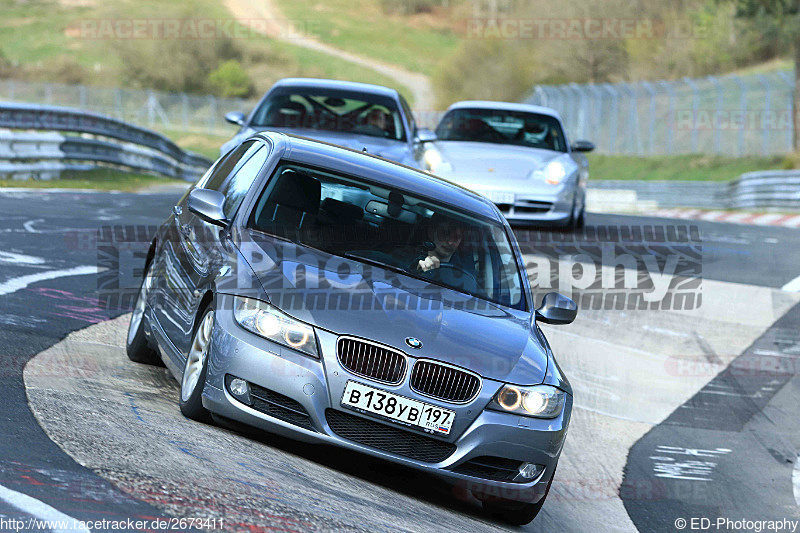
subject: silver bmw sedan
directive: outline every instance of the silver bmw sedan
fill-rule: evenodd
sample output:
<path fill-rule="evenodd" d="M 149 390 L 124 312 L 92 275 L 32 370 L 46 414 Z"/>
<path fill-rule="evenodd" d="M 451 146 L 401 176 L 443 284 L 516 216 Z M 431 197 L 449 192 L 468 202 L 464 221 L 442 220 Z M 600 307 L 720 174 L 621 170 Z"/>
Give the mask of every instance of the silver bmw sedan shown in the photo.
<path fill-rule="evenodd" d="M 516 239 L 498 209 L 484 197 L 417 170 L 368 154 L 279 132 L 254 135 L 217 161 L 175 207 L 152 241 L 129 329 L 126 353 L 136 363 L 165 364 L 180 384 L 180 408 L 185 416 L 199 421 L 232 420 L 295 439 L 343 447 L 440 476 L 482 501 L 486 510 L 518 525 L 532 520 L 542 506 L 553 479 L 568 428 L 573 401 L 570 387 L 537 323 L 568 324 L 576 318 L 576 304 L 557 293 L 546 294 L 536 310 Z"/>

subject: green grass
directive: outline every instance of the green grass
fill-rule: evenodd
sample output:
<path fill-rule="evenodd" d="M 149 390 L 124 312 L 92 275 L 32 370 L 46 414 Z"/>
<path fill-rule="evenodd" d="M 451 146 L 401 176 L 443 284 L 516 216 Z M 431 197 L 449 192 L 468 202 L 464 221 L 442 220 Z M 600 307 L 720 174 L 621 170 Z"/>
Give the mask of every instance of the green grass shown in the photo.
<path fill-rule="evenodd" d="M 442 10 L 413 16 L 388 15 L 383 11 L 380 0 L 277 0 L 276 4 L 287 19 L 300 22 L 310 34 L 321 41 L 346 51 L 404 67 L 409 70 L 430 75 L 436 70 L 442 58 L 454 50 L 460 39 L 453 29 L 453 21 L 447 20 L 448 14 Z"/>
<path fill-rule="evenodd" d="M 187 183 L 181 180 L 159 177 L 145 174 L 131 173 L 105 168 L 99 168 L 94 170 L 81 172 L 71 171 L 64 172 L 59 179 L 49 180 L 24 180 L 0 179 L 0 187 L 49 188 L 82 189 L 91 189 L 109 191 L 135 191 L 158 185 Z"/>
<path fill-rule="evenodd" d="M 231 125 L 230 130 L 230 135 L 215 135 L 203 133 L 198 133 L 175 130 L 158 129 L 156 130 L 165 135 L 178 145 L 182 149 L 190 151 L 206 157 L 212 160 L 216 160 L 220 154 L 220 146 L 232 138 L 238 129 Z"/>
<path fill-rule="evenodd" d="M 643 157 L 592 154 L 588 154 L 590 179 L 595 180 L 670 180 L 725 181 L 734 179 L 743 173 L 753 171 L 785 168 L 786 160 L 783 156 L 765 157 L 752 157 L 734 158 L 696 154 L 671 156 Z"/>
<path fill-rule="evenodd" d="M 174 7 L 166 8 L 162 0 L 119 0 L 113 4 L 91 1 L 85 6 L 65 5 L 53 0 L 38 0 L 34 2 L 21 2 L 17 0 L 0 0 L 0 52 L 14 64 L 35 69 L 37 80 L 59 82 L 57 71 L 65 60 L 76 62 L 86 70 L 86 83 L 109 86 L 120 85 L 116 80 L 124 66 L 111 41 L 106 39 L 88 39 L 79 37 L 82 20 L 102 20 L 113 17 L 133 20 L 165 17 L 174 12 Z M 291 76 L 324 77 L 393 86 L 410 98 L 408 89 L 397 84 L 390 78 L 364 67 L 289 43 L 276 41 L 255 35 L 238 41 L 244 50 L 273 50 L 288 61 L 273 67 L 256 64 L 245 65 L 258 90 L 262 92 L 277 78 Z M 199 18 L 227 20 L 233 17 L 221 0 L 187 0 L 181 3 L 181 7 Z"/>

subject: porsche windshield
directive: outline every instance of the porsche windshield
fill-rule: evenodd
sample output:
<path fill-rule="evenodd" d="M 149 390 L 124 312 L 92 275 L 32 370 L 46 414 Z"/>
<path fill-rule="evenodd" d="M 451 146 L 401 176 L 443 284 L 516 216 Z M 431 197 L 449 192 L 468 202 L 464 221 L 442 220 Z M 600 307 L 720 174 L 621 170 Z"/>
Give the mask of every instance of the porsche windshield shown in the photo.
<path fill-rule="evenodd" d="M 516 257 L 503 225 L 409 192 L 376 184 L 358 177 L 342 175 L 283 161 L 268 182 L 249 219 L 249 227 L 331 253 L 383 267 L 501 305 L 524 309 L 521 278 Z"/>
<path fill-rule="evenodd" d="M 437 139 L 445 141 L 465 141 L 526 146 L 562 152 L 567 152 L 567 143 L 558 120 L 551 116 L 527 112 L 493 109 L 455 109 L 448 112 L 442 120 L 436 130 Z"/>
<path fill-rule="evenodd" d="M 251 123 L 253 127 L 321 130 L 370 136 L 402 141 L 406 139 L 405 130 L 397 104 L 393 99 L 386 96 L 361 92 L 309 87 L 276 89 L 258 108 Z"/>

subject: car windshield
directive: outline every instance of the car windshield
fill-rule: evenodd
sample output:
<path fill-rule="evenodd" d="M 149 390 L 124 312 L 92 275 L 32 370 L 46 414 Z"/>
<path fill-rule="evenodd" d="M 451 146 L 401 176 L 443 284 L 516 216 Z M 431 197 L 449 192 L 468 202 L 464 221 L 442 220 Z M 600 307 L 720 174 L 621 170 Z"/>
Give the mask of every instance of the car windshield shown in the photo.
<path fill-rule="evenodd" d="M 268 182 L 249 218 L 248 227 L 336 255 L 350 258 L 389 269 L 501 305 L 522 309 L 525 305 L 519 266 L 504 226 L 475 214 L 402 190 L 374 183 L 359 177 L 335 173 L 285 161 L 280 164 Z"/>
<path fill-rule="evenodd" d="M 517 145 L 563 152 L 567 152 L 567 143 L 558 120 L 551 116 L 527 112 L 493 109 L 456 109 L 448 112 L 441 121 L 436 130 L 437 139 L 447 141 L 467 141 L 488 143 Z"/>
<path fill-rule="evenodd" d="M 282 88 L 272 91 L 267 99 L 257 108 L 250 126 L 258 128 L 284 128 L 313 130 L 356 134 L 402 141 L 406 140 L 405 130 L 397 104 L 392 98 L 363 92 L 316 88 Z"/>

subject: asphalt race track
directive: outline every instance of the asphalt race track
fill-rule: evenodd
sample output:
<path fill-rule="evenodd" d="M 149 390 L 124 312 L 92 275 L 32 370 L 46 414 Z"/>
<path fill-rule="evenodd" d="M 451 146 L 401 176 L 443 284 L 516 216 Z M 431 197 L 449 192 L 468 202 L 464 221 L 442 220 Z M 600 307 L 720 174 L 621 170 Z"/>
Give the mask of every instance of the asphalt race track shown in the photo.
<path fill-rule="evenodd" d="M 96 267 L 109 259 L 93 239 L 98 228 L 111 225 L 155 226 L 166 217 L 179 192 L 144 194 L 9 190 L 0 191 L 0 384 L 4 393 L 0 409 L 0 518 L 71 517 L 81 520 L 176 517 L 224 519 L 224 529 L 236 531 L 306 530 L 429 531 L 514 529 L 486 518 L 465 490 L 399 467 L 340 450 L 195 423 L 180 416 L 177 386 L 164 369 L 132 364 L 123 353 L 127 310 L 99 308 L 96 294 L 103 278 Z M 690 309 L 582 309 L 574 325 L 545 329 L 552 346 L 576 392 L 573 420 L 551 494 L 540 516 L 523 531 L 675 531 L 678 518 L 800 520 L 800 471 L 797 466 L 800 443 L 800 295 L 781 289 L 800 274 L 800 230 L 692 221 L 701 236 L 702 304 Z M 690 225 L 686 221 L 590 214 L 588 226 Z M 525 243 L 531 234 L 521 230 L 518 237 Z"/>

